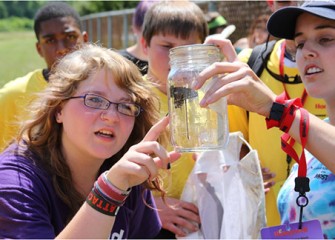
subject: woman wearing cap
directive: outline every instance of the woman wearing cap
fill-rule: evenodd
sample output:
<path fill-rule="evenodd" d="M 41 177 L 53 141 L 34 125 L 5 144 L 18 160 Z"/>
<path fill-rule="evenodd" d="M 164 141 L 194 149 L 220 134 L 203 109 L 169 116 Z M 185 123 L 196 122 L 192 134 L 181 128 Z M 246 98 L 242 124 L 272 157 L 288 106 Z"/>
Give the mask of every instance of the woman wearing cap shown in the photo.
<path fill-rule="evenodd" d="M 332 125 L 335 125 L 335 71 L 333 62 L 335 58 L 335 1 L 330 2 L 308 2 L 300 8 L 287 8 L 274 14 L 269 21 L 268 26 L 270 33 L 278 37 L 290 39 L 294 39 L 297 49 L 296 57 L 297 65 L 308 94 L 314 97 L 325 99 L 327 111 L 329 118 L 324 120 Z M 320 221 L 325 238 L 335 238 L 335 208 L 334 204 L 335 198 L 335 173 L 330 170 L 314 156 L 306 151 L 307 171 L 307 175 L 310 181 L 310 191 L 306 195 L 310 201 L 304 209 L 303 216 L 303 221 L 317 219 Z M 291 174 L 281 189 L 279 193 L 277 201 L 282 223 L 298 222 L 300 209 L 296 203 L 298 193 L 294 191 L 295 179 L 298 173 L 298 165 L 294 165 L 291 171 Z M 327 159 L 332 160 L 333 155 L 329 154 Z M 321 144 L 318 151 L 323 151 Z"/>
<path fill-rule="evenodd" d="M 258 113 L 266 117 L 268 128 L 278 127 L 285 133 L 284 137 L 291 137 L 304 145 L 309 152 L 305 151 L 310 191 L 306 188 L 298 188 L 302 194 L 306 193 L 309 203 L 303 210 L 302 221 L 317 219 L 321 224 L 322 230 L 325 238 L 335 238 L 335 186 L 333 182 L 335 178 L 335 166 L 333 157 L 335 146 L 335 68 L 333 63 L 335 56 L 335 0 L 327 2 L 321 1 L 306 2 L 300 7 L 289 7 L 278 10 L 270 18 L 267 26 L 270 33 L 276 37 L 285 38 L 294 40 L 297 48 L 296 59 L 298 68 L 303 82 L 309 95 L 325 100 L 329 118 L 324 121 L 320 120 L 300 107 L 299 100 L 293 101 L 285 101 L 279 96 L 274 95 L 251 70 L 248 66 L 239 62 L 229 41 L 222 39 L 217 36 L 209 36 L 205 42 L 219 45 L 228 61 L 214 64 L 201 73 L 195 88 L 200 88 L 207 79 L 216 74 L 223 73 L 218 79 L 216 84 L 209 89 L 200 105 L 205 106 L 216 101 L 223 96 L 227 96 L 228 102 Z M 296 157 L 300 164 L 293 167 L 290 175 L 281 190 L 278 197 L 278 205 L 283 224 L 299 222 L 299 208 L 296 202 L 299 193 L 295 191 L 295 179 L 298 175 L 302 179 L 306 170 L 303 165 L 304 160 L 301 154 L 297 152 Z M 289 149 L 288 139 L 284 139 L 283 143 L 284 149 Z"/>

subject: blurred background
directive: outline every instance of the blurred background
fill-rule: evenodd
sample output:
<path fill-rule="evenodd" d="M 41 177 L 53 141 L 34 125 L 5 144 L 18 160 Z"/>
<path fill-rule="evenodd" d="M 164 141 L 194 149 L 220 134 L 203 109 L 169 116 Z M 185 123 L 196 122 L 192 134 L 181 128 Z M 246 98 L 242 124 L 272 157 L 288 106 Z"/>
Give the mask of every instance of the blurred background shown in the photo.
<path fill-rule="evenodd" d="M 43 59 L 39 57 L 35 49 L 35 45 L 36 39 L 33 32 L 33 18 L 36 11 L 48 1 L 0 1 L 0 87 L 2 87 L 6 82 L 15 78 L 21 76 L 34 69 L 43 67 L 45 65 Z M 65 1 L 74 7 L 81 15 L 84 28 L 89 34 L 91 42 L 98 43 L 108 48 L 123 49 L 133 44 L 136 41 L 131 28 L 133 14 L 138 1 Z M 265 0 L 263 1 L 194 1 L 203 9 L 204 13 L 211 11 L 217 11 L 226 19 L 228 23 L 236 26 L 234 33 L 230 35 L 229 39 L 234 43 L 239 39 L 244 37 L 248 34 L 248 30 L 253 20 L 262 14 L 270 14 L 269 9 Z"/>

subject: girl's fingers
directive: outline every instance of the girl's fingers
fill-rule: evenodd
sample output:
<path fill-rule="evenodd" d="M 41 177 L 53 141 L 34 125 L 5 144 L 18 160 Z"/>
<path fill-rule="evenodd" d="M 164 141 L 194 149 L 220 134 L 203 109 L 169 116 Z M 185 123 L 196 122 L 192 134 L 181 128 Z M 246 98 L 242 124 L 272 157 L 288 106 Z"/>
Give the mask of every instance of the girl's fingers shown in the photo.
<path fill-rule="evenodd" d="M 164 147 L 157 142 L 155 141 L 143 141 L 138 144 L 132 147 L 132 149 L 138 152 L 147 154 L 148 155 L 154 155 L 158 157 L 163 159 L 167 159 L 169 157 L 168 154 L 168 153 Z"/>
<path fill-rule="evenodd" d="M 145 136 L 142 141 L 156 141 L 161 133 L 165 130 L 169 122 L 169 118 L 170 117 L 166 116 L 159 121 L 153 126 L 151 128 Z"/>
<path fill-rule="evenodd" d="M 166 162 L 161 159 L 157 157 L 153 159 L 155 162 L 158 168 L 167 169 L 171 168 L 170 167 L 169 165 L 179 159 L 181 155 L 182 154 L 174 151 L 173 151 L 169 153 L 169 156 L 167 164 L 166 163 Z"/>
<path fill-rule="evenodd" d="M 131 162 L 132 162 L 138 166 L 142 169 L 142 173 L 145 179 L 153 180 L 156 176 L 158 173 L 158 169 L 154 161 L 153 162 L 153 158 L 148 155 L 144 154 L 142 154 L 141 158 L 139 157 L 134 158 Z M 137 169 L 136 174 L 138 176 L 139 176 L 138 171 Z"/>
<path fill-rule="evenodd" d="M 147 142 L 142 142 L 132 147 L 133 150 L 137 152 L 145 154 L 150 157 L 153 157 L 153 161 L 157 166 L 155 167 L 164 169 L 168 168 L 168 165 L 173 162 L 179 158 L 181 154 L 176 152 L 172 152 L 168 153 L 164 147 L 158 143 L 154 141 L 145 141 Z M 135 161 L 139 163 L 141 162 Z"/>
<path fill-rule="evenodd" d="M 152 158 L 152 157 L 146 154 L 142 153 L 138 153 L 133 157 L 129 156 L 128 161 L 129 161 L 131 165 L 130 166 L 135 163 L 134 167 L 126 167 L 129 169 L 134 169 L 134 172 L 132 172 L 132 175 L 136 175 L 141 178 L 144 179 L 154 180 L 156 177 L 158 173 L 158 168 L 169 169 L 169 164 L 177 160 L 181 155 L 180 153 L 175 152 L 171 152 L 170 151 L 169 156 L 166 160 L 166 161 L 161 158 L 157 157 Z"/>

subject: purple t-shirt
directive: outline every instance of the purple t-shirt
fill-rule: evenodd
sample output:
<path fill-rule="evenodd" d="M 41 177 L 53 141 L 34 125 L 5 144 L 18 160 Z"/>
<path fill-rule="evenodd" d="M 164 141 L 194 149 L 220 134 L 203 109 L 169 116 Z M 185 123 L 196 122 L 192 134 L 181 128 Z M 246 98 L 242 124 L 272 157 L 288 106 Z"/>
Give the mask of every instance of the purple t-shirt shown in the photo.
<path fill-rule="evenodd" d="M 0 155 L 0 238 L 12 238 L 16 239 L 21 238 L 53 238 L 59 234 L 66 225 L 66 220 L 69 215 L 69 209 L 60 199 L 57 195 L 52 184 L 50 176 L 46 171 L 39 167 L 28 157 L 17 156 L 14 152 L 18 146 L 14 143 Z M 138 186 L 133 188 L 124 205 L 120 208 L 114 224 L 110 239 L 153 238 L 157 235 L 161 228 L 161 224 L 158 217 L 157 211 L 146 206 L 143 201 L 141 187 Z M 144 194 L 145 201 L 151 206 L 155 207 L 153 199 L 150 191 L 146 190 Z"/>

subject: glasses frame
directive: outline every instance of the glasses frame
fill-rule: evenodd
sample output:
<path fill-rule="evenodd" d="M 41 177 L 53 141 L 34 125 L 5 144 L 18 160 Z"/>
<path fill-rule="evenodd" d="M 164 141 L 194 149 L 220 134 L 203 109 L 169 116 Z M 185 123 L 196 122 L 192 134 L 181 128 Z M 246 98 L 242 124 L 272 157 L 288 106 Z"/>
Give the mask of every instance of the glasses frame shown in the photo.
<path fill-rule="evenodd" d="M 126 102 L 121 102 L 119 103 L 110 101 L 106 98 L 99 95 L 94 94 L 90 93 L 87 93 L 87 94 L 79 96 L 75 96 L 67 98 L 66 100 L 75 99 L 81 98 L 84 99 L 84 104 L 85 106 L 93 109 L 106 110 L 112 105 L 115 105 L 116 107 L 117 112 L 126 116 L 137 117 L 143 110 L 143 108 L 139 105 L 134 103 Z M 87 105 L 86 100 L 87 100 L 87 96 L 92 96 L 100 98 L 104 100 L 109 103 L 108 104 L 105 108 L 103 107 L 95 107 Z M 119 106 L 122 105 L 132 105 L 136 106 L 139 110 L 138 111 L 135 115 L 131 115 L 123 113 L 124 112 L 119 111 Z"/>

